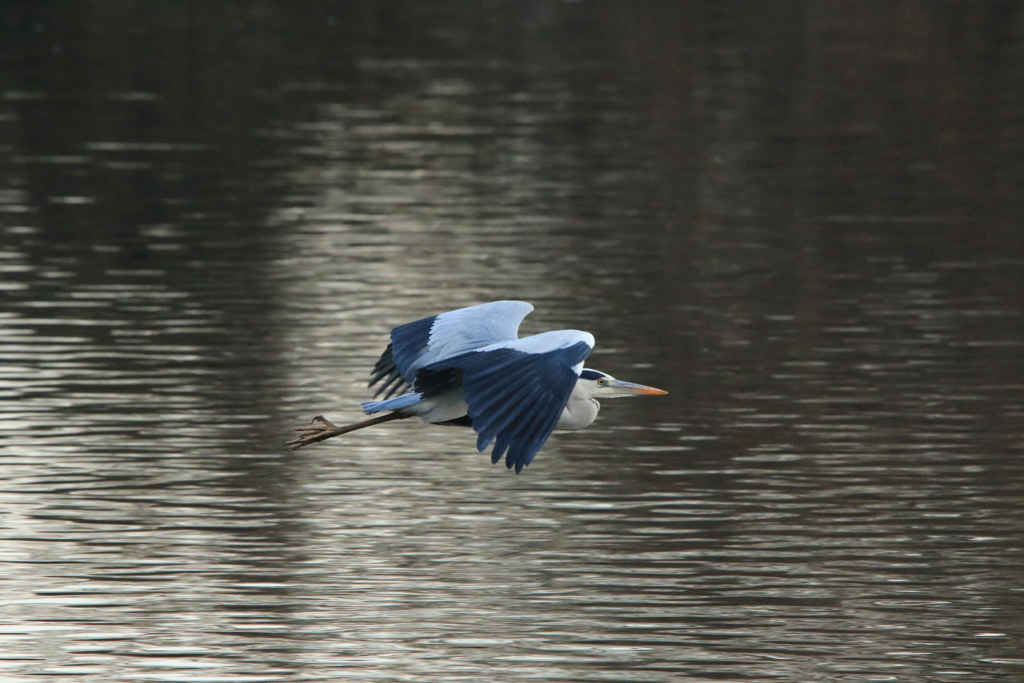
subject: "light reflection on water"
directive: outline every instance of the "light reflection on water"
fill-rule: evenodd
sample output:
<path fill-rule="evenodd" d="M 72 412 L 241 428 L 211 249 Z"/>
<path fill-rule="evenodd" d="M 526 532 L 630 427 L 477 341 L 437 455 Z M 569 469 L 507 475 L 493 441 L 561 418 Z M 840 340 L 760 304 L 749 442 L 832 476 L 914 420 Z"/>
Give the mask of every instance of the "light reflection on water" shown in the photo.
<path fill-rule="evenodd" d="M 945 238 L 934 245 L 925 230 L 971 231 L 966 222 L 891 221 L 827 206 L 820 219 L 759 216 L 759 192 L 772 185 L 747 159 L 776 150 L 772 142 L 743 139 L 755 107 L 747 80 L 724 78 L 711 98 L 722 110 L 704 167 L 697 151 L 659 176 L 644 151 L 643 112 L 626 83 L 592 80 L 594 64 L 567 66 L 541 54 L 531 61 L 359 58 L 344 84 L 291 74 L 268 97 L 285 112 L 303 92 L 312 114 L 261 118 L 258 133 L 276 144 L 242 156 L 262 177 L 239 176 L 216 145 L 172 141 L 169 130 L 84 131 L 81 143 L 57 151 L 19 140 L 11 167 L 24 186 L 3 191 L 0 309 L 0 511 L 0 672 L 13 681 L 68 675 L 90 680 L 240 681 L 313 680 L 1000 680 L 1020 674 L 1021 441 L 1019 248 Z M 368 373 L 392 326 L 432 312 L 507 296 L 537 303 L 525 331 L 582 326 L 599 338 L 593 366 L 672 391 L 664 400 L 610 402 L 586 432 L 555 436 L 520 477 L 488 464 L 467 432 L 397 423 L 291 454 L 279 448 L 294 422 L 320 413 L 354 419 Z M 661 200 L 691 165 L 700 166 L 696 208 Z M 147 108 L 161 98 L 122 85 L 103 94 L 119 106 Z M 112 195 L 127 171 L 162 200 Z M 51 99 L 8 88 L 5 102 L 42 107 Z M 726 201 L 731 187 L 750 190 L 734 204 Z"/>

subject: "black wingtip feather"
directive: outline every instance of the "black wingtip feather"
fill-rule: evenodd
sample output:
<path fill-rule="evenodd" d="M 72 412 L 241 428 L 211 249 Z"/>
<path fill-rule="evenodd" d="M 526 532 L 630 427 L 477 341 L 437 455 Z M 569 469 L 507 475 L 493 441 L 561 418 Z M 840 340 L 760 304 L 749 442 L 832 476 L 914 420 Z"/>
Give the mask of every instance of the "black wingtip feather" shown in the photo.
<path fill-rule="evenodd" d="M 483 452 L 493 443 L 491 458 L 493 464 L 505 457 L 506 466 L 518 473 L 531 462 L 552 433 L 578 377 L 571 367 L 585 358 L 591 350 L 589 344 L 581 342 L 568 347 L 559 348 L 547 353 L 527 353 L 512 349 L 499 349 L 485 353 L 471 352 L 426 366 L 427 371 L 440 372 L 457 368 L 463 371 L 463 384 L 473 428 L 478 433 L 477 448 Z M 420 383 L 418 374 L 416 384 L 418 390 Z"/>
<path fill-rule="evenodd" d="M 368 386 L 372 387 L 384 378 L 384 383 L 378 388 L 374 394 L 375 398 L 386 392 L 386 398 L 389 398 L 401 388 L 401 382 L 398 387 L 394 387 L 389 390 L 389 386 L 397 379 L 402 377 L 395 363 L 393 353 L 393 345 L 389 343 L 387 347 L 374 366 Z"/>

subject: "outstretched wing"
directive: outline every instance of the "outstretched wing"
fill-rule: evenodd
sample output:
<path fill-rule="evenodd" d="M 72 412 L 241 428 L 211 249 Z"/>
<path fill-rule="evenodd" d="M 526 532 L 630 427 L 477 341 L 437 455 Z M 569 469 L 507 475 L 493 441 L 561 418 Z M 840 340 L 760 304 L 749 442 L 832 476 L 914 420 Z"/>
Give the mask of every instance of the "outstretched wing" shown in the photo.
<path fill-rule="evenodd" d="M 427 365 L 493 344 L 517 339 L 520 322 L 534 309 L 531 304 L 519 301 L 497 301 L 456 310 L 433 316 L 394 328 L 391 333 L 391 342 L 376 364 L 369 383 L 370 388 L 384 379 L 383 384 L 376 390 L 375 397 L 384 392 L 386 398 L 413 384 L 418 370 Z"/>
<path fill-rule="evenodd" d="M 435 382 L 439 372 L 461 372 L 462 385 L 473 429 L 478 433 L 477 450 L 484 451 L 493 441 L 492 462 L 496 462 L 505 454 L 507 466 L 518 473 L 529 464 L 553 431 L 577 381 L 583 362 L 594 346 L 594 337 L 587 332 L 564 330 L 494 344 L 425 366 L 417 379 L 416 390 L 420 391 L 420 376 L 426 384 Z"/>

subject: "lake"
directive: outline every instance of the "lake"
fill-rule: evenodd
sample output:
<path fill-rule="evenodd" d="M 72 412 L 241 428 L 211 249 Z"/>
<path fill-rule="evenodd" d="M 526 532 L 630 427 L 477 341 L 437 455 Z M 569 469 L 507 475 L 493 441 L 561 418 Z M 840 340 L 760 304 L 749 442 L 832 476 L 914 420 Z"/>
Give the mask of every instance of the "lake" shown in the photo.
<path fill-rule="evenodd" d="M 1024 2 L 941 3 L 497 1 L 91 2 L 4 2 L 0 8 L 0 670 L 2 680 L 163 681 L 1007 681 L 1024 679 L 1024 36 Z M 290 453 L 282 444 L 320 412 L 339 423 L 359 420 L 370 371 L 396 324 L 499 298 L 535 304 L 521 331 L 588 329 L 598 340 L 588 365 L 670 394 L 605 403 L 597 423 L 580 433 L 556 434 L 519 476 L 476 452 L 471 431 L 392 422 Z"/>

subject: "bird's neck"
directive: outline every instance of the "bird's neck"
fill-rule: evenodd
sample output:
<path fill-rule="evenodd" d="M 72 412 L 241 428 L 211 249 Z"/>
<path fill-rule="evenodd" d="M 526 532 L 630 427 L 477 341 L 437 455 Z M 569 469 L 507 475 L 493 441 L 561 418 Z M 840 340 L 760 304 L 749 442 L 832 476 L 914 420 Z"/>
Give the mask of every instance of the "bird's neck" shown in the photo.
<path fill-rule="evenodd" d="M 585 390 L 577 383 L 556 425 L 557 430 L 579 430 L 588 426 L 596 419 L 601 405 Z"/>

